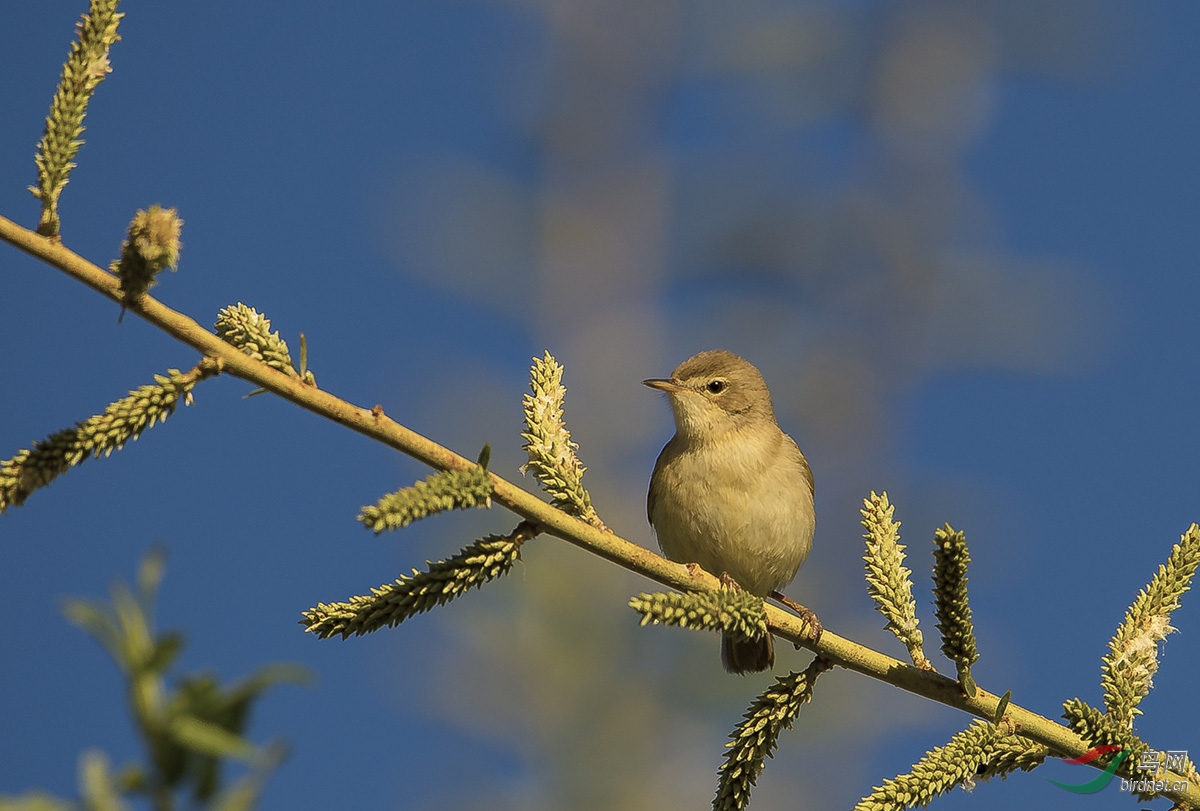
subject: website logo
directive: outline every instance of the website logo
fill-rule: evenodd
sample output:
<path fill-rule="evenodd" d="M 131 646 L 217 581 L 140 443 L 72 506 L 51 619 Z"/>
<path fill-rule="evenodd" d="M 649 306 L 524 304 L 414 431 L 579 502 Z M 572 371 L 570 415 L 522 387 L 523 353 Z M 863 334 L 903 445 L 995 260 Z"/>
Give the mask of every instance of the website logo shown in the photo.
<path fill-rule="evenodd" d="M 1128 757 L 1129 752 L 1116 745 L 1103 745 L 1091 749 L 1079 758 L 1063 759 L 1066 764 L 1087 764 L 1108 753 L 1119 750 L 1119 754 L 1113 758 L 1102 773 L 1093 779 L 1085 783 L 1075 785 L 1063 783 L 1047 778 L 1056 785 L 1073 793 L 1084 794 L 1096 793 L 1106 787 L 1111 781 L 1120 765 Z"/>
<path fill-rule="evenodd" d="M 1183 774 L 1187 769 L 1188 759 L 1186 750 L 1157 751 L 1151 750 L 1144 753 L 1135 769 L 1148 774 L 1141 779 L 1133 780 L 1125 778 L 1120 778 L 1120 790 L 1126 792 L 1136 792 L 1151 793 L 1167 791 L 1187 791 L 1188 781 L 1153 779 L 1168 770 Z M 1079 794 L 1095 793 L 1107 787 L 1114 777 L 1117 770 L 1131 753 L 1117 745 L 1096 746 L 1077 758 L 1063 759 L 1064 763 L 1075 765 L 1086 764 L 1113 752 L 1117 753 L 1098 776 L 1084 783 L 1076 784 L 1067 784 L 1048 778 L 1054 784 L 1066 790 Z"/>

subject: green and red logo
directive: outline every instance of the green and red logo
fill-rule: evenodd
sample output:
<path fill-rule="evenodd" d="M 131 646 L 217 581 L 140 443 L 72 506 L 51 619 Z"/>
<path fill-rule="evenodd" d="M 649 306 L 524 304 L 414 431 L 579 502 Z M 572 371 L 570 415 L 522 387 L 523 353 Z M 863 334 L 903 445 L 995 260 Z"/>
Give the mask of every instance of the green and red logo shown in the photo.
<path fill-rule="evenodd" d="M 1102 745 L 1091 749 L 1079 757 L 1070 759 L 1062 759 L 1066 764 L 1087 764 L 1107 754 L 1119 750 L 1119 754 L 1110 761 L 1102 773 L 1093 779 L 1083 784 L 1066 784 L 1047 778 L 1056 785 L 1069 791 L 1080 794 L 1089 794 L 1097 792 L 1106 787 L 1112 780 L 1117 770 L 1130 753 L 1117 745 Z"/>

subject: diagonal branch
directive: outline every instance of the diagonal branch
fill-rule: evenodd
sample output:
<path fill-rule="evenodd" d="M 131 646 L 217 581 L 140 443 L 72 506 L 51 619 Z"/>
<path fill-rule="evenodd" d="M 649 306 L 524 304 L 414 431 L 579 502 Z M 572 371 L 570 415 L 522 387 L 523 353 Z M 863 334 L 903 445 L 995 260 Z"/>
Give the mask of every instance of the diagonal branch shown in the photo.
<path fill-rule="evenodd" d="M 223 372 L 244 379 L 304 408 L 402 452 L 438 470 L 468 471 L 477 464 L 390 419 L 377 407 L 371 410 L 361 408 L 255 361 L 192 320 L 147 295 L 130 304 L 129 310 L 206 356 L 221 359 Z M 493 500 L 535 525 L 539 531 L 559 538 L 661 584 L 684 591 L 715 591 L 722 588 L 719 579 L 697 568 L 674 563 L 611 532 L 605 532 L 567 514 L 491 472 Z M 925 671 L 825 630 L 815 645 L 803 619 L 767 604 L 767 622 L 772 633 L 796 645 L 814 651 L 832 663 L 987 720 L 994 719 L 1002 697 L 980 688 L 972 699 L 963 695 L 956 681 L 933 672 Z M 117 278 L 64 247 L 0 216 L 0 238 L 93 288 L 117 304 L 123 303 Z M 1089 748 L 1077 734 L 1052 720 L 1010 703 L 1003 716 L 1019 727 L 1022 736 L 1047 746 L 1059 756 L 1079 757 Z M 1163 794 L 1200 809 L 1200 785 L 1189 785 L 1184 791 Z"/>

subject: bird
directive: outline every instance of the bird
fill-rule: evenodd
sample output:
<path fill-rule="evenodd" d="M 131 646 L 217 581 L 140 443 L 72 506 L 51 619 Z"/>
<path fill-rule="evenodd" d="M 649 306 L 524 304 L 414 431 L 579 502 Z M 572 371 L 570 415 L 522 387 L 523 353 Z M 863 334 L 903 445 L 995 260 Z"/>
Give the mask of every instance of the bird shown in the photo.
<path fill-rule="evenodd" d="M 806 614 L 815 639 L 819 637 L 819 624 L 812 612 L 782 597 L 777 591 L 791 582 L 809 555 L 815 528 L 814 483 L 810 465 L 795 441 L 778 427 L 768 386 L 756 366 L 730 351 L 719 349 L 698 353 L 678 366 L 667 379 L 645 379 L 642 384 L 666 393 L 672 409 L 676 431 L 655 462 L 647 497 L 647 515 L 664 556 L 678 563 L 695 564 L 721 578 L 723 583 L 765 598 L 772 595 Z M 738 674 L 758 673 L 774 667 L 773 638 L 769 633 L 757 640 L 740 640 L 723 635 L 720 657 L 727 672 Z"/>

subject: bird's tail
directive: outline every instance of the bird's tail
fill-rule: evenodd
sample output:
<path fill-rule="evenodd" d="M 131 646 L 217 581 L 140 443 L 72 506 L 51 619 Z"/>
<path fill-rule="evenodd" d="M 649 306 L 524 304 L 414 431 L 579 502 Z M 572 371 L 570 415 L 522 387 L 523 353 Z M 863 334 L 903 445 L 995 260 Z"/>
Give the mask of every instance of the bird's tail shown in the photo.
<path fill-rule="evenodd" d="M 773 667 L 775 658 L 771 633 L 767 633 L 761 639 L 744 641 L 735 639 L 727 635 L 722 637 L 721 655 L 722 663 L 728 672 L 741 675 L 765 671 Z"/>

